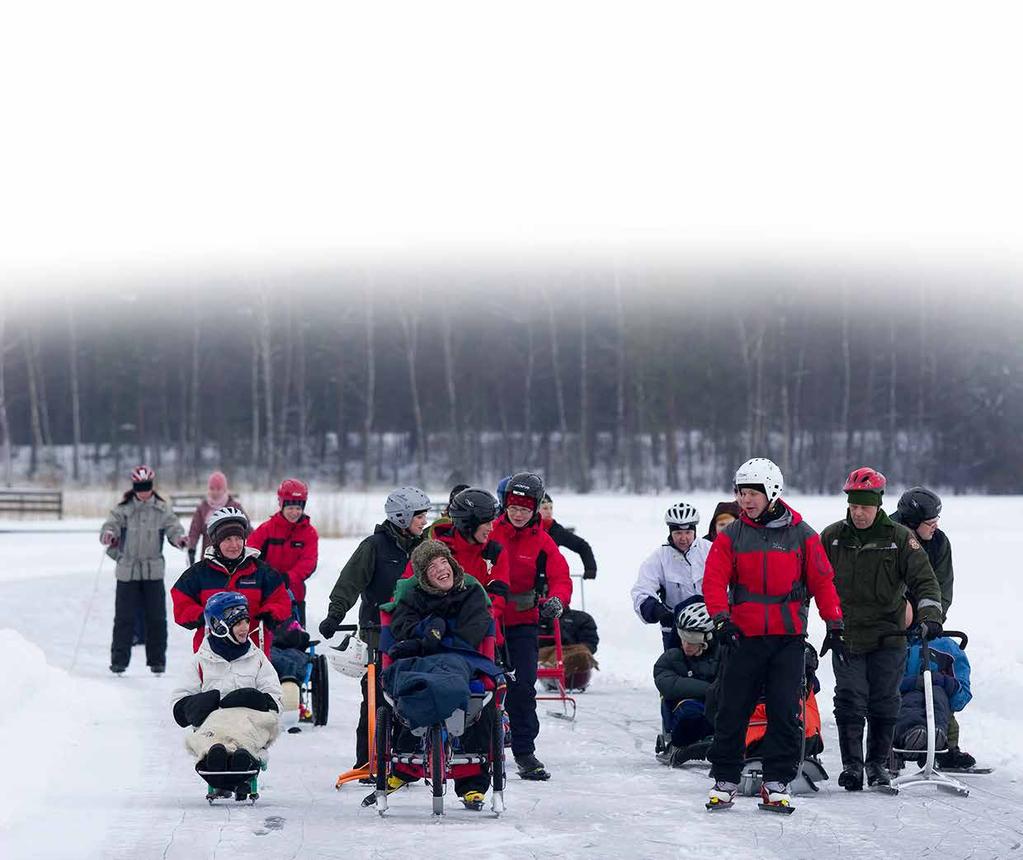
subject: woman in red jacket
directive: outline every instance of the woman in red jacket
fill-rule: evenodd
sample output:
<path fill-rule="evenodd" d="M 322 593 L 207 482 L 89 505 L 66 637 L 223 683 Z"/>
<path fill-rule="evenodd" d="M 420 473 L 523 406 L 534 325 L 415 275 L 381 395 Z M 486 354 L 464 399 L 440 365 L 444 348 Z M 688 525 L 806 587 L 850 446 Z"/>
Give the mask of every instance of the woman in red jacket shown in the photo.
<path fill-rule="evenodd" d="M 715 622 L 715 637 L 731 650 L 722 679 L 713 743 L 708 753 L 715 781 L 708 806 L 730 805 L 736 795 L 742 767 L 747 726 L 759 695 L 764 695 L 768 723 L 761 749 L 763 761 L 763 803 L 772 806 L 789 806 L 788 783 L 795 777 L 799 765 L 801 738 L 797 708 L 804 674 L 804 647 L 809 601 L 812 596 L 828 626 L 828 643 L 844 659 L 842 614 L 832 569 L 816 532 L 791 508 L 780 499 L 784 481 L 780 469 L 770 460 L 754 457 L 737 470 L 734 483 L 741 515 L 718 534 L 707 558 L 702 587 L 707 608 Z"/>
<path fill-rule="evenodd" d="M 551 775 L 535 755 L 535 740 L 540 730 L 536 713 L 535 690 L 538 655 L 539 620 L 559 617 L 569 604 L 572 594 L 572 584 L 567 563 L 556 545 L 539 521 L 539 506 L 545 492 L 542 477 L 532 473 L 519 473 L 512 477 L 505 488 L 503 502 L 505 512 L 498 520 L 491 536 L 502 545 L 502 557 L 507 556 L 510 592 L 504 615 L 506 645 L 509 660 L 515 671 L 515 679 L 508 683 L 506 705 L 511 725 L 512 749 L 520 777 L 531 780 L 547 780 Z"/>
<path fill-rule="evenodd" d="M 297 607 L 300 623 L 304 629 L 306 625 L 305 581 L 315 572 L 318 559 L 318 534 L 304 510 L 308 497 L 308 487 L 302 482 L 293 478 L 283 480 L 278 490 L 280 510 L 259 526 L 247 539 L 247 545 L 259 550 L 261 558 L 272 568 L 282 575 Z"/>

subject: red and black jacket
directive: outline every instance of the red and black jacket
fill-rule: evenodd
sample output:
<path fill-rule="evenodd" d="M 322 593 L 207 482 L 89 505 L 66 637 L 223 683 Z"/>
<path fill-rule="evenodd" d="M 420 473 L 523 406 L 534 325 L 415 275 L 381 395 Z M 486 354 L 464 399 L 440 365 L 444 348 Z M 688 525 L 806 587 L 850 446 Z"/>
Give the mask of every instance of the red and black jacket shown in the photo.
<path fill-rule="evenodd" d="M 311 576 L 317 567 L 318 557 L 318 534 L 307 515 L 303 515 L 296 523 L 289 522 L 281 512 L 277 512 L 257 528 L 247 539 L 247 545 L 259 550 L 261 559 L 272 568 L 285 576 L 286 584 L 297 602 L 305 601 L 306 589 L 305 580 Z"/>
<path fill-rule="evenodd" d="M 726 611 L 746 636 L 783 635 L 802 635 L 806 633 L 809 599 L 814 598 L 821 616 L 826 621 L 839 621 L 842 617 L 840 602 L 834 583 L 834 574 L 818 536 L 803 520 L 800 514 L 779 500 L 784 512 L 781 516 L 765 524 L 758 524 L 743 514 L 719 532 L 707 559 L 703 581 L 703 596 L 711 617 Z"/>
<path fill-rule="evenodd" d="M 489 539 L 502 545 L 501 557 L 507 560 L 510 591 L 504 615 L 504 626 L 537 624 L 539 619 L 537 604 L 545 598 L 556 597 L 568 608 L 572 595 L 572 583 L 567 562 L 546 530 L 538 522 L 517 530 L 503 514 L 497 521 Z"/>
<path fill-rule="evenodd" d="M 204 607 L 209 597 L 220 591 L 234 591 L 244 594 L 247 599 L 252 623 L 251 639 L 259 645 L 258 621 L 264 620 L 263 650 L 269 656 L 272 636 L 269 628 L 291 616 L 291 601 L 282 576 L 260 559 L 256 551 L 246 548 L 246 556 L 232 574 L 208 549 L 205 557 L 182 573 L 171 590 L 175 623 L 194 631 L 193 650 L 197 651 L 205 634 Z M 259 617 L 269 616 L 268 620 Z"/>

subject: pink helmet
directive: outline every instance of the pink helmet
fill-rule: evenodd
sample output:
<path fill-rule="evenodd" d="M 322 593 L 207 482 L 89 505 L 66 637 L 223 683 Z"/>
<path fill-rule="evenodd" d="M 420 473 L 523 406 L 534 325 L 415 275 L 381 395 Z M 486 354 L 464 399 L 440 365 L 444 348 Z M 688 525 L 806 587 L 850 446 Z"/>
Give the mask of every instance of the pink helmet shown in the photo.
<path fill-rule="evenodd" d="M 286 478 L 280 485 L 277 493 L 279 502 L 282 507 L 288 504 L 305 504 L 308 498 L 308 488 L 306 484 L 297 479 L 291 478 Z"/>
<path fill-rule="evenodd" d="M 155 480 L 155 471 L 148 466 L 143 464 L 136 467 L 131 473 L 131 479 L 132 483 L 140 483 L 151 482 Z"/>
<path fill-rule="evenodd" d="M 860 467 L 850 473 L 843 487 L 843 492 L 848 492 L 860 490 L 870 491 L 879 493 L 884 491 L 886 487 L 886 478 L 882 473 L 869 467 Z"/>

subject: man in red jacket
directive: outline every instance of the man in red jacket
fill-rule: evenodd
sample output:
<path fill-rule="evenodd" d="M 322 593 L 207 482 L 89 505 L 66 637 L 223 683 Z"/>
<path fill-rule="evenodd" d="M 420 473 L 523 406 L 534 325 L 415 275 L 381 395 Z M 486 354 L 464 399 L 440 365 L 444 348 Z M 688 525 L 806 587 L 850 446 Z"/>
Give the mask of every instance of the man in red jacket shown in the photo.
<path fill-rule="evenodd" d="M 478 580 L 485 588 L 490 598 L 498 646 L 504 643 L 503 621 L 509 590 L 508 556 L 503 553 L 501 544 L 491 537 L 500 508 L 498 501 L 489 491 L 476 488 L 464 488 L 452 498 L 447 509 L 450 522 L 436 522 L 431 529 L 431 537 L 445 544 L 464 571 Z M 411 561 L 406 569 L 405 576 L 411 576 Z"/>
<path fill-rule="evenodd" d="M 282 574 L 297 606 L 300 625 L 306 626 L 305 582 L 316 569 L 318 558 L 318 534 L 304 510 L 308 497 L 308 488 L 303 482 L 293 478 L 283 480 L 278 490 L 280 510 L 257 528 L 247 539 L 247 545 L 260 550 L 260 557 L 272 568 Z"/>
<path fill-rule="evenodd" d="M 507 556 L 510 592 L 504 615 L 505 636 L 508 658 L 515 672 L 515 679 L 509 682 L 506 703 L 511 726 L 512 750 L 520 777 L 531 780 L 546 780 L 551 776 L 535 755 L 535 740 L 539 732 L 539 722 L 536 714 L 535 689 L 539 644 L 539 620 L 559 617 L 569 604 L 572 594 L 572 584 L 567 563 L 554 542 L 539 522 L 539 505 L 544 495 L 544 485 L 541 476 L 531 473 L 520 473 L 512 476 L 505 489 L 503 501 L 504 512 L 491 534 L 502 546 L 502 557 Z"/>
<path fill-rule="evenodd" d="M 707 560 L 703 582 L 705 603 L 715 623 L 715 635 L 731 650 L 722 681 L 713 742 L 708 754 L 716 782 L 710 793 L 709 808 L 733 802 L 741 773 L 747 726 L 759 695 L 764 694 L 768 724 L 761 748 L 763 763 L 762 802 L 772 806 L 789 806 L 788 784 L 797 773 L 800 752 L 799 699 L 804 672 L 803 659 L 809 600 L 812 596 L 828 628 L 828 644 L 844 659 L 842 614 L 830 564 L 818 536 L 797 513 L 780 499 L 784 481 L 780 470 L 770 459 L 752 458 L 737 470 L 734 483 L 741 516 L 718 533 Z"/>

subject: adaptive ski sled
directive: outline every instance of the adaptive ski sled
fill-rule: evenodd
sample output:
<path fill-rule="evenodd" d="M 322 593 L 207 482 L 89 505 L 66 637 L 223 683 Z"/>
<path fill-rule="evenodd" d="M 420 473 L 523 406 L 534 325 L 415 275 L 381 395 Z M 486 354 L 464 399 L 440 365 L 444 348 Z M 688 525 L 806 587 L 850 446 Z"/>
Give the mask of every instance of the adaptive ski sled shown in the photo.
<path fill-rule="evenodd" d="M 914 628 L 910 630 L 889 634 L 881 638 L 920 636 L 921 643 L 921 663 L 926 714 L 928 740 L 924 765 L 914 773 L 908 773 L 894 778 L 890 786 L 882 787 L 883 791 L 896 795 L 901 789 L 919 785 L 931 785 L 943 791 L 964 796 L 969 796 L 969 789 L 965 784 L 944 772 L 935 768 L 935 756 L 948 750 L 935 750 L 936 739 L 932 679 L 929 645 L 922 628 Z M 966 633 L 955 631 L 944 631 L 941 636 L 960 640 L 960 648 L 965 650 L 968 640 Z M 907 759 L 916 759 L 920 754 L 921 750 L 893 749 L 894 754 Z M 973 772 L 982 772 L 988 768 Z"/>

